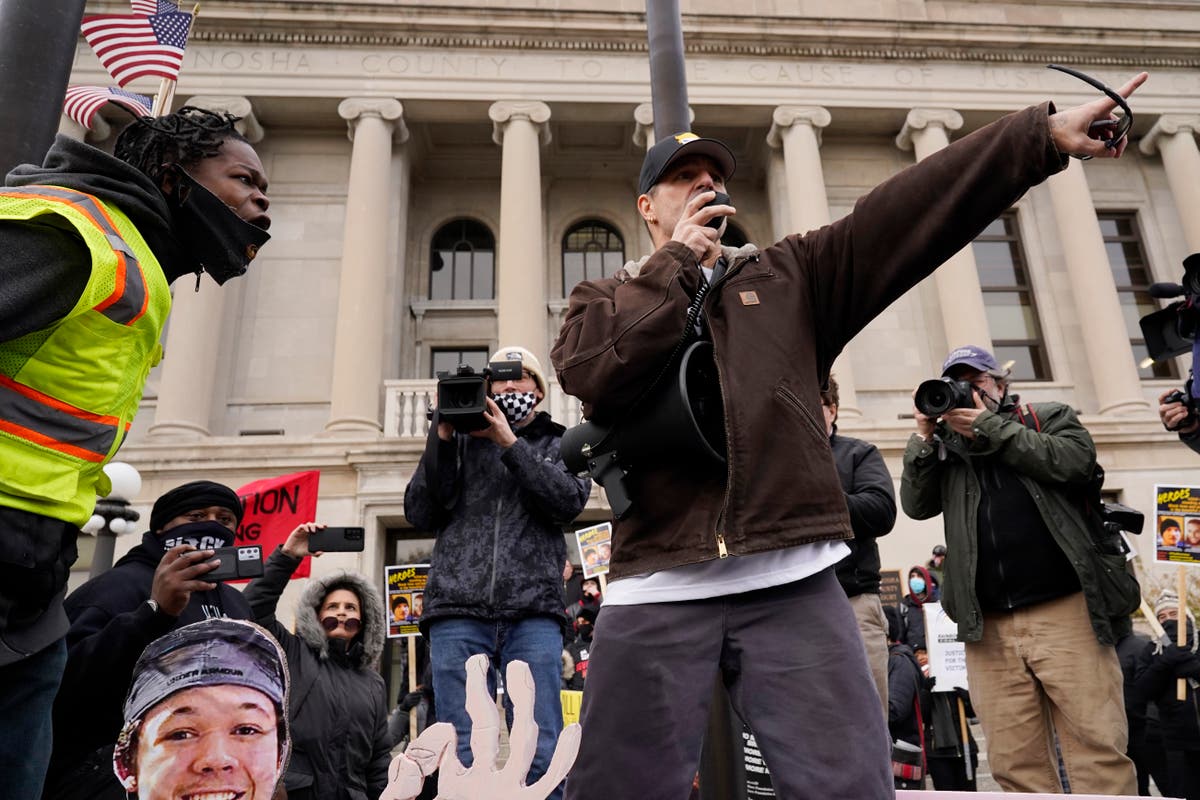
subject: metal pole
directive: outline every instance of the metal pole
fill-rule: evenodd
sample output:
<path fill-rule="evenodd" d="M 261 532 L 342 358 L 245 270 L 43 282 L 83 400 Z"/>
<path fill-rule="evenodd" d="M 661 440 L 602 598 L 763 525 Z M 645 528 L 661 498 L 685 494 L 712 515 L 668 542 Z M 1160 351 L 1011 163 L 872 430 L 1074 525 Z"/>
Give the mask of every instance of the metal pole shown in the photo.
<path fill-rule="evenodd" d="M 682 28 L 679 0 L 647 0 L 647 25 L 655 141 L 690 129 L 690 123 Z"/>
<path fill-rule="evenodd" d="M 0 176 L 21 163 L 41 163 L 56 134 L 79 39 L 85 0 L 0 0 L 0 107 L 3 111 L 4 124 L 0 126 Z"/>
<path fill-rule="evenodd" d="M 110 521 L 106 519 L 105 527 L 95 535 L 95 545 L 89 575 L 89 579 L 95 578 L 110 569 L 113 563 L 116 535 L 109 527 Z"/>

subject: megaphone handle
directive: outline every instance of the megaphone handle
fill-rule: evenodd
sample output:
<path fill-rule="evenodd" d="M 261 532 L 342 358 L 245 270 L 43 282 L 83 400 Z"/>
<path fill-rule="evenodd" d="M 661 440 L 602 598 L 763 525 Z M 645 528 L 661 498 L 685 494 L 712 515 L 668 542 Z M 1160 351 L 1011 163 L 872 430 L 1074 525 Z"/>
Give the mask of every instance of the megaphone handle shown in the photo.
<path fill-rule="evenodd" d="M 616 452 L 610 452 L 588 461 L 589 470 L 594 480 L 601 484 L 604 490 L 614 517 L 619 520 L 624 518 L 631 511 L 632 501 L 627 491 L 624 480 L 625 472 L 618 462 Z"/>

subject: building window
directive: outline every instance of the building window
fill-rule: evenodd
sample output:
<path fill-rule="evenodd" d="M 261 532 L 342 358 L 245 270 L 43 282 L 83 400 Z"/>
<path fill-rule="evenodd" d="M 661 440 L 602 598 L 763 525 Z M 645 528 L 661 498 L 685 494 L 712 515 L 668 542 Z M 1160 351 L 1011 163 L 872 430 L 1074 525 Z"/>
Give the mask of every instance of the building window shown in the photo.
<path fill-rule="evenodd" d="M 743 229 L 731 221 L 727 221 L 725 233 L 721 236 L 721 244 L 726 247 L 739 248 L 747 244 L 749 240 Z"/>
<path fill-rule="evenodd" d="M 436 378 L 440 372 L 454 373 L 459 365 L 464 364 L 471 366 L 477 373 L 481 371 L 487 366 L 488 351 L 484 349 L 473 348 L 467 349 L 450 349 L 436 348 L 431 351 L 430 368 L 430 378 Z"/>
<path fill-rule="evenodd" d="M 974 241 L 972 247 L 978 271 L 994 353 L 999 363 L 1013 362 L 1012 371 L 1013 379 L 1025 381 L 1048 380 L 1052 378 L 1049 361 L 1015 212 L 1009 211 L 991 223 Z"/>
<path fill-rule="evenodd" d="M 446 224 L 436 232 L 431 242 L 429 299 L 436 300 L 494 299 L 494 273 L 495 239 L 490 230 L 480 222 L 469 219 L 459 219 Z"/>
<path fill-rule="evenodd" d="M 564 295 L 568 295 L 575 285 L 584 280 L 595 280 L 612 276 L 625 264 L 624 240 L 614 228 L 598 220 L 586 220 L 569 229 L 562 240 L 562 271 Z"/>
<path fill-rule="evenodd" d="M 1139 324 L 1140 317 L 1157 310 L 1159 306 L 1147 291 L 1152 278 L 1134 212 L 1104 212 L 1097 215 L 1127 330 L 1141 378 L 1177 378 L 1178 374 L 1173 360 L 1141 366 L 1148 360 L 1148 353 Z"/>

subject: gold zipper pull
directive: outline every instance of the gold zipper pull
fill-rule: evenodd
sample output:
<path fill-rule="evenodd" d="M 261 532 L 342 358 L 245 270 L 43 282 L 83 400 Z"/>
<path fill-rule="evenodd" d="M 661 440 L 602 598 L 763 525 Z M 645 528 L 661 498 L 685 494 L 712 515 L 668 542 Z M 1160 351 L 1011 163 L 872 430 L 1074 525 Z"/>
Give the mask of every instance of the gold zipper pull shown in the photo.
<path fill-rule="evenodd" d="M 725 542 L 723 534 L 719 532 L 716 535 L 719 558 L 723 559 L 728 557 L 729 554 Z"/>

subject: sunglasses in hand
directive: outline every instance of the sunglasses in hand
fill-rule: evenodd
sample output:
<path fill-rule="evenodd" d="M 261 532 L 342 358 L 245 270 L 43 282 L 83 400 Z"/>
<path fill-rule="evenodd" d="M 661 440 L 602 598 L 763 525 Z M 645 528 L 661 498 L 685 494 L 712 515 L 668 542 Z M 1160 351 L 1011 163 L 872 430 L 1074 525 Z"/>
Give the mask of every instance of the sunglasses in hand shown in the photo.
<path fill-rule="evenodd" d="M 1111 135 L 1104 139 L 1105 148 L 1111 149 L 1116 148 L 1129 132 L 1133 122 L 1133 114 L 1125 99 L 1115 91 L 1102 82 L 1082 72 L 1065 66 L 1054 64 L 1048 64 L 1047 68 L 1059 71 L 1081 80 L 1102 92 L 1121 108 L 1123 115 L 1114 119 L 1093 121 L 1089 127 L 1089 131 L 1100 131 L 1106 129 L 1111 129 Z M 1078 157 L 1082 160 L 1090 159 L 1091 155 Z"/>

